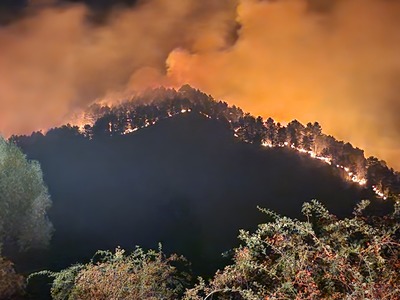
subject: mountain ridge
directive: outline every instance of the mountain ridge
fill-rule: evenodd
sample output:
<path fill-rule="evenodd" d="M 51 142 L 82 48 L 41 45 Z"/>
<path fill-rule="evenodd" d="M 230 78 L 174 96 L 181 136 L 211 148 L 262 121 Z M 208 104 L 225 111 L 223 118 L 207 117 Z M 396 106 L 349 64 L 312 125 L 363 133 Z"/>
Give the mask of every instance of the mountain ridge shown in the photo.
<path fill-rule="evenodd" d="M 196 112 L 207 118 L 218 120 L 231 130 L 234 137 L 244 142 L 272 148 L 289 148 L 340 169 L 344 180 L 351 181 L 372 190 L 379 197 L 385 200 L 390 199 L 398 202 L 400 198 L 400 174 L 387 166 L 385 162 L 374 157 L 365 158 L 363 150 L 354 147 L 349 143 L 345 143 L 323 133 L 319 122 L 309 123 L 305 126 L 296 120 L 291 121 L 286 127 L 269 118 L 265 121 L 260 117 L 255 117 L 235 106 L 229 106 L 226 102 L 216 101 L 213 97 L 193 88 L 188 85 L 184 85 L 178 90 L 161 87 L 154 89 L 150 89 L 129 99 L 122 100 L 119 104 L 113 106 L 94 104 L 88 108 L 79 126 L 68 124 L 58 128 L 50 129 L 46 135 L 56 134 L 60 131 L 69 131 L 73 135 L 81 135 L 89 139 L 131 134 L 138 130 L 151 126 L 163 119 L 173 117 L 180 114 Z M 27 136 L 14 136 L 10 138 L 18 144 L 22 144 Z M 31 137 L 35 135 L 40 135 L 40 133 L 33 133 Z"/>
<path fill-rule="evenodd" d="M 303 155 L 293 155 L 293 150 L 284 148 L 263 148 L 242 142 L 233 136 L 223 123 L 208 118 L 200 114 L 181 114 L 164 120 L 132 134 L 88 140 L 80 135 L 72 136 L 49 134 L 21 146 L 30 159 L 38 160 L 41 164 L 46 182 L 53 200 L 53 205 L 49 216 L 56 230 L 48 255 L 43 255 L 41 265 L 51 269 L 60 269 L 74 262 L 90 259 L 89 255 L 98 249 L 112 249 L 119 245 L 128 249 L 136 244 L 151 248 L 158 242 L 162 242 L 166 251 L 182 253 L 192 261 L 196 271 L 212 273 L 217 266 L 222 266 L 220 254 L 234 246 L 239 228 L 251 229 L 265 220 L 264 215 L 257 211 L 257 206 L 273 209 L 281 214 L 297 217 L 303 202 L 314 198 L 319 199 L 340 216 L 348 216 L 357 202 L 364 198 L 373 197 L 372 191 L 363 191 L 361 186 L 343 181 L 334 169 L 322 162 Z M 19 266 L 27 264 L 14 259 Z"/>

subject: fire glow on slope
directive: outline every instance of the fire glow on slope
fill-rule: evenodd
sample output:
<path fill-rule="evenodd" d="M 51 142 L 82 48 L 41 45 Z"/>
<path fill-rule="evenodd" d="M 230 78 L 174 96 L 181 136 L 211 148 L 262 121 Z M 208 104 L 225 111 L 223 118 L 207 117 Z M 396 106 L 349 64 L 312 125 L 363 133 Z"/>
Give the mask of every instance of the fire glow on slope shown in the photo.
<path fill-rule="evenodd" d="M 173 117 L 177 115 L 191 112 L 191 109 L 183 109 L 179 112 L 181 113 L 174 113 L 168 112 L 168 118 L 169 118 Z M 128 127 L 123 133 L 123 135 L 129 134 L 134 132 L 142 128 L 137 127 L 131 128 Z M 148 126 L 154 125 L 156 124 L 158 120 L 156 121 L 152 121 L 146 120 L 143 128 L 150 127 Z M 110 126 L 112 125 L 110 124 L 109 124 Z M 128 121 L 129 123 L 129 118 Z M 82 127 L 81 130 L 82 132 Z"/>
<path fill-rule="evenodd" d="M 345 180 L 355 183 L 365 188 L 367 184 L 367 179 L 358 176 L 347 167 L 342 165 L 334 165 L 331 158 L 319 155 L 313 151 L 307 150 L 300 147 L 296 147 L 292 143 L 291 145 L 287 142 L 282 143 L 275 146 L 268 142 L 264 142 L 260 145 L 267 148 L 273 148 L 277 147 L 284 148 L 289 148 L 302 154 L 305 154 L 312 158 L 323 162 L 331 166 L 342 170 L 346 175 Z M 159 118 L 155 120 L 144 120 L 144 126 L 140 127 L 130 127 L 126 128 L 122 135 L 125 135 L 133 133 L 141 129 L 146 128 L 155 124 L 163 118 Z M 177 112 L 167 112 L 167 118 L 172 118 L 179 115 L 193 112 L 191 108 L 183 108 Z M 379 190 L 379 188 L 375 186 L 372 186 L 372 189 L 377 196 L 385 200 L 388 198 L 383 191 Z M 241 130 L 240 126 L 233 129 L 233 135 L 236 139 L 240 137 L 237 133 Z M 209 119 L 212 119 L 212 117 L 204 112 L 199 112 L 200 114 Z M 109 123 L 109 132 L 112 132 L 112 123 Z M 81 133 L 83 133 L 85 129 L 84 126 L 80 126 Z M 230 119 L 228 123 L 232 123 Z"/>
<path fill-rule="evenodd" d="M 186 83 L 239 106 L 254 114 L 268 116 L 281 120 L 319 120 L 326 132 L 344 140 L 350 140 L 371 155 L 381 157 L 400 170 L 399 96 L 400 52 L 400 1 L 392 0 L 262 0 L 142 0 L 128 8 L 115 8 L 98 27 L 87 19 L 93 12 L 80 1 L 44 1 L 47 5 L 29 5 L 31 9 L 0 30 L 0 131 L 7 136 L 14 134 L 28 134 L 39 129 L 46 129 L 66 123 L 75 112 L 85 108 L 92 100 L 114 92 L 135 91 L 160 85 L 178 87 Z"/>
<path fill-rule="evenodd" d="M 326 132 L 343 140 L 350 140 L 369 155 L 381 157 L 400 170 L 399 151 L 400 147 L 398 114 L 400 110 L 398 85 L 400 66 L 399 54 L 400 46 L 399 30 L 400 26 L 400 2 L 374 0 L 318 1 L 295 0 L 273 1 L 241 0 L 237 9 L 238 21 L 241 26 L 236 44 L 227 50 L 215 49 L 201 53 L 194 53 L 189 50 L 179 48 L 172 52 L 168 59 L 168 75 L 180 85 L 187 83 L 238 106 L 253 114 L 285 121 L 296 119 L 300 121 L 317 120 L 323 125 Z"/>
<path fill-rule="evenodd" d="M 359 177 L 352 172 L 351 172 L 349 168 L 341 165 L 335 165 L 336 168 L 341 169 L 347 174 L 347 179 L 364 187 L 367 183 L 367 179 Z M 301 153 L 308 154 L 311 158 L 319 160 L 327 164 L 332 166 L 332 162 L 331 158 L 317 155 L 315 152 L 306 150 L 302 148 L 298 147 L 295 147 L 293 144 L 289 147 Z M 385 199 L 386 201 L 386 198 L 383 193 L 379 191 L 376 187 L 373 188 L 374 192 L 379 196 Z M 271 148 L 275 148 L 272 144 L 264 142 L 262 146 Z M 279 147 L 288 147 L 289 143 L 285 142 L 284 145 L 280 145 Z"/>

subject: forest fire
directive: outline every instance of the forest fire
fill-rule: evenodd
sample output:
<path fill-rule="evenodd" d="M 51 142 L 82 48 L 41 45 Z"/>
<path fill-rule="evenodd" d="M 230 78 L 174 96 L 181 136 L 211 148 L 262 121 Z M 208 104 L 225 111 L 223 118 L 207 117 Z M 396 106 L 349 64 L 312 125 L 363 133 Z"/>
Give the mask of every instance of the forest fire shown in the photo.
<path fill-rule="evenodd" d="M 375 186 L 372 186 L 373 190 L 377 195 L 385 200 L 387 199 L 387 196 L 384 196 L 386 195 Z"/>
<path fill-rule="evenodd" d="M 208 96 L 188 86 L 184 86 L 179 90 L 160 88 L 137 95 L 127 102 L 119 101 L 120 105 L 110 106 L 94 105 L 83 118 L 87 124 L 82 126 L 83 121 L 79 121 L 79 131 L 90 139 L 98 129 L 108 135 L 124 135 L 131 134 L 141 129 L 155 125 L 162 119 L 175 117 L 179 115 L 190 113 L 196 113 L 208 119 L 223 120 L 228 124 L 234 137 L 243 142 L 258 144 L 266 148 L 286 148 L 308 156 L 313 159 L 318 160 L 341 171 L 345 180 L 367 188 L 371 182 L 367 179 L 367 161 L 364 157 L 363 151 L 357 148 L 353 148 L 349 143 L 338 142 L 332 137 L 322 134 L 321 129 L 318 123 L 309 123 L 305 126 L 295 120 L 283 126 L 269 118 L 265 123 L 261 117 L 255 118 L 236 107 L 229 107 L 225 102 L 217 102 Z M 388 193 L 377 186 L 388 185 L 380 179 L 376 180 L 377 184 L 370 186 L 377 197 L 388 199 Z M 399 180 L 400 176 L 396 173 L 392 173 L 395 179 L 388 180 L 388 184 L 394 180 Z M 101 130 L 102 122 L 106 122 L 105 128 Z M 156 95 L 160 96 L 159 100 L 154 100 Z M 151 102 L 143 100 L 147 98 L 152 99 Z M 147 103 L 142 105 L 137 103 Z"/>
<path fill-rule="evenodd" d="M 400 0 L 0 0 L 0 299 L 166 299 L 195 300 L 218 299 L 400 299 L 400 54 Z M 159 243 L 158 250 L 150 250 L 162 240 L 166 252 Z"/>
<path fill-rule="evenodd" d="M 332 165 L 332 158 L 317 155 L 315 152 L 303 149 L 304 148 L 295 147 L 293 144 L 289 147 L 299 152 L 300 153 L 308 154 L 311 158 L 319 160 L 329 165 Z M 336 165 L 335 164 L 336 168 L 344 170 L 347 175 L 346 179 L 358 184 L 361 186 L 365 186 L 367 183 L 367 179 L 363 178 L 360 178 L 352 172 L 351 172 L 349 168 L 340 165 Z M 262 146 L 272 148 L 276 147 L 270 143 L 264 142 L 263 141 Z M 378 190 L 374 187 L 374 192 L 379 196 L 383 198 L 383 193 Z M 279 147 L 287 147 L 288 143 L 281 145 L 277 146 Z"/>
<path fill-rule="evenodd" d="M 115 93 L 131 93 L 162 85 L 176 87 L 188 83 L 257 115 L 270 116 L 280 120 L 317 120 L 324 124 L 325 131 L 342 139 L 351 141 L 369 153 L 383 158 L 396 168 L 400 168 L 399 161 L 398 117 L 399 113 L 397 77 L 400 67 L 398 56 L 400 45 L 398 35 L 400 6 L 398 1 L 355 0 L 343 1 L 320 1 L 298 0 L 276 1 L 232 0 L 203 0 L 204 6 L 197 5 L 195 0 L 176 1 L 148 0 L 146 4 L 114 9 L 100 27 L 90 22 L 91 10 L 83 4 L 61 2 L 65 5 L 56 5 L 56 1 L 46 1 L 47 5 L 29 5 L 28 10 L 0 31 L 0 85 L 1 95 L 0 131 L 7 136 L 14 134 L 27 134 L 41 128 L 51 128 L 67 122 L 75 111 L 86 108 L 93 99 L 104 98 Z M 36 42 L 50 39 L 53 43 Z"/>

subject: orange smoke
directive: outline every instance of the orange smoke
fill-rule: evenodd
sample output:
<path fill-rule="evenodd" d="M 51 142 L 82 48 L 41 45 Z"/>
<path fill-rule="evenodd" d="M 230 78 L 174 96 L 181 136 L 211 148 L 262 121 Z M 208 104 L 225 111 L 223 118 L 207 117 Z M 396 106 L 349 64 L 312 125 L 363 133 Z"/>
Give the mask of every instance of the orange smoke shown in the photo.
<path fill-rule="evenodd" d="M 142 86 L 148 83 L 163 83 L 165 61 L 171 51 L 177 47 L 198 51 L 198 41 L 211 32 L 227 43 L 229 39 L 228 29 L 235 26 L 235 3 L 230 0 L 204 0 L 201 4 L 193 0 L 152 0 L 140 1 L 134 8 L 116 9 L 110 12 L 107 20 L 102 24 L 92 24 L 87 17 L 92 13 L 83 5 L 51 5 L 52 1 L 33 1 L 27 9 L 26 16 L 5 27 L 0 27 L 0 132 L 6 135 L 25 133 L 62 124 L 74 113 L 100 97 L 130 87 Z"/>
<path fill-rule="evenodd" d="M 378 155 L 400 170 L 400 30 L 400 1 L 364 0 L 337 1 L 335 5 L 325 6 L 325 10 L 315 11 L 309 1 L 292 0 L 270 1 L 242 0 L 237 10 L 238 20 L 242 26 L 237 43 L 225 52 L 217 50 L 199 54 L 180 49 L 171 53 L 168 59 L 168 75 L 180 83 L 189 83 L 219 98 L 225 99 L 256 115 L 271 116 L 279 121 L 299 120 L 304 123 L 318 119 L 326 132 L 366 150 L 367 155 Z"/>
<path fill-rule="evenodd" d="M 34 6 L 25 18 L 0 29 L 0 129 L 4 134 L 24 133 L 61 124 L 70 118 L 72 114 L 97 98 L 113 99 L 147 87 L 160 85 L 175 86 L 188 83 L 232 104 L 238 105 L 255 115 L 270 116 L 282 122 L 297 119 L 302 122 L 319 121 L 326 132 L 366 150 L 367 155 L 375 155 L 388 161 L 390 165 L 400 169 L 400 30 L 400 0 L 202 0 L 142 0 L 132 8 L 112 11 L 106 23 L 98 27 L 87 21 L 87 7 L 76 5 L 63 7 L 51 5 L 52 1 L 38 1 L 47 4 Z"/>

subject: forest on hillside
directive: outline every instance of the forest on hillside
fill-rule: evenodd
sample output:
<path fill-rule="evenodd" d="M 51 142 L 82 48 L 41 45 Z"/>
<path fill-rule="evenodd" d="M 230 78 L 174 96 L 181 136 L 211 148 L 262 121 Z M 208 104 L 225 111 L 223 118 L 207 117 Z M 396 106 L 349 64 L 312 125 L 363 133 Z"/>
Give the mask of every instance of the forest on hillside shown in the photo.
<path fill-rule="evenodd" d="M 284 126 L 271 119 L 256 118 L 188 86 L 183 86 L 179 91 L 161 88 L 149 91 L 111 107 L 94 104 L 87 112 L 81 125 L 67 125 L 52 129 L 45 134 L 37 132 L 29 136 L 14 136 L 0 144 L 1 228 L 0 294 L 6 299 L 247 299 L 309 299 L 378 298 L 398 299 L 399 290 L 389 288 L 399 282 L 399 235 L 398 202 L 399 174 L 377 158 L 365 158 L 363 151 L 324 134 L 318 122 L 304 125 L 295 120 Z"/>
<path fill-rule="evenodd" d="M 353 181 L 374 190 L 379 197 L 386 199 L 398 199 L 400 194 L 400 173 L 392 169 L 383 161 L 375 157 L 365 157 L 363 150 L 354 147 L 348 142 L 338 141 L 332 136 L 326 135 L 318 122 L 303 124 L 296 120 L 291 121 L 285 126 L 269 117 L 266 121 L 261 116 L 255 117 L 235 106 L 229 106 L 226 102 L 214 100 L 211 96 L 193 88 L 188 85 L 184 85 L 178 90 L 161 87 L 156 89 L 150 89 L 129 99 L 122 99 L 120 104 L 112 106 L 93 104 L 86 111 L 80 125 L 67 125 L 49 130 L 45 136 L 82 136 L 88 139 L 98 139 L 122 135 L 130 134 L 138 130 L 155 124 L 160 120 L 184 113 L 197 113 L 220 122 L 232 131 L 235 137 L 244 142 L 269 147 L 285 147 L 294 149 L 342 169 L 345 171 L 344 178 Z M 44 134 L 37 132 L 29 136 L 14 136 L 10 139 L 21 146 L 33 138 L 40 138 Z"/>

